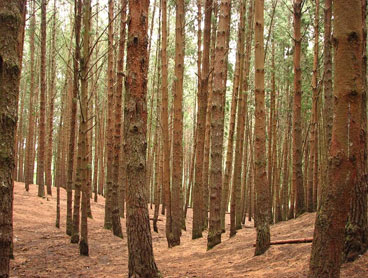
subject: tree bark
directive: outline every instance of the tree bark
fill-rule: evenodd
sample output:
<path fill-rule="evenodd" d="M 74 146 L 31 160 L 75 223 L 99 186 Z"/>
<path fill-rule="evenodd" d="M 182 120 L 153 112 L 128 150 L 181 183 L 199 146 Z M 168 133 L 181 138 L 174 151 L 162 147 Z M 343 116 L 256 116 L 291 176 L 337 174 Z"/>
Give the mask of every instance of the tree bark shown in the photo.
<path fill-rule="evenodd" d="M 0 150 L 1 154 L 0 159 L 0 201 L 1 205 L 0 216 L 0 277 L 4 278 L 8 278 L 10 269 L 9 262 L 12 252 L 13 214 L 12 215 L 13 203 L 13 189 L 14 179 L 13 172 L 16 164 L 15 153 L 15 145 L 16 129 L 21 69 L 21 58 L 19 54 L 23 46 L 21 39 L 24 26 L 24 21 L 23 12 L 25 8 L 25 0 L 20 0 L 16 1 L 1 1 L 0 5 L 0 100 L 1 107 L 7 107 L 0 112 L 0 138 L 1 146 Z"/>
<path fill-rule="evenodd" d="M 270 189 L 267 180 L 265 155 L 266 151 L 266 147 L 265 143 L 266 137 L 265 106 L 264 100 L 265 98 L 264 83 L 264 4 L 264 0 L 257 0 L 255 6 L 255 121 L 254 132 L 255 140 L 254 144 L 255 174 L 255 183 L 256 197 L 255 201 L 256 205 L 256 225 L 257 235 L 255 255 L 261 255 L 270 247 L 270 230 L 269 226 L 270 218 L 269 212 L 270 198 Z"/>
<path fill-rule="evenodd" d="M 171 226 L 173 239 L 172 237 L 171 247 L 173 247 L 180 244 L 182 221 L 181 197 L 183 166 L 183 86 L 184 64 L 184 43 L 185 21 L 184 17 L 185 9 L 185 5 L 184 0 L 176 0 L 176 17 L 175 60 L 175 74 L 173 88 L 173 93 L 174 97 L 173 102 L 174 108 L 173 131 L 172 180 L 172 228 Z"/>
<path fill-rule="evenodd" d="M 317 214 L 310 263 L 309 278 L 340 277 L 340 268 L 342 260 L 342 254 L 344 243 L 344 234 L 346 221 L 349 212 L 349 208 L 355 185 L 359 180 L 358 176 L 361 165 L 360 156 L 361 112 L 363 86 L 362 77 L 362 13 L 361 0 L 343 1 L 334 1 L 334 35 L 333 39 L 335 52 L 335 62 L 334 66 L 335 78 L 334 98 L 335 98 L 332 138 L 329 153 L 328 175 L 329 185 L 322 188 L 321 197 L 321 208 Z"/>
<path fill-rule="evenodd" d="M 127 228 L 129 263 L 129 277 L 133 278 L 140 277 L 146 277 L 159 278 L 159 273 L 154 260 L 147 202 L 145 195 L 146 169 L 146 150 L 147 110 L 146 100 L 147 86 L 148 58 L 147 48 L 148 38 L 147 39 L 149 1 L 145 0 L 141 1 L 129 0 L 129 16 L 130 20 L 128 24 L 127 75 L 125 82 L 126 93 L 125 96 L 125 117 L 124 126 L 126 142 L 124 147 L 127 166 Z"/>
<path fill-rule="evenodd" d="M 302 159 L 302 138 L 301 115 L 302 86 L 301 63 L 301 39 L 302 41 L 301 31 L 302 0 L 294 0 L 293 3 L 294 27 L 294 41 L 295 45 L 294 54 L 294 91 L 293 114 L 293 143 L 292 147 L 293 155 L 293 176 L 292 181 L 294 190 L 296 191 L 295 199 L 295 215 L 298 216 L 305 212 L 304 191 L 303 182 Z"/>
<path fill-rule="evenodd" d="M 207 246 L 207 250 L 212 248 L 221 242 L 221 217 L 220 213 L 221 207 L 222 183 L 223 173 L 222 169 L 223 153 L 224 116 L 224 98 L 226 90 L 227 72 L 227 61 L 229 45 L 231 4 L 231 0 L 221 0 L 219 20 L 215 53 L 213 95 L 211 107 L 211 124 L 212 128 L 211 133 L 211 147 L 210 194 L 210 209 L 209 228 Z"/>

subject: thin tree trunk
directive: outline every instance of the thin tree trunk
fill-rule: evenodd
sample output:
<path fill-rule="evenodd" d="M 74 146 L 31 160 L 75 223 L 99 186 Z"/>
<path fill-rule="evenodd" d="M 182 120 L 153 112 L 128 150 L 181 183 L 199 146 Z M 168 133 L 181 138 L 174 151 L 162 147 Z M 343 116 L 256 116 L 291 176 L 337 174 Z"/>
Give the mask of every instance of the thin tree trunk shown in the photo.
<path fill-rule="evenodd" d="M 46 128 L 46 69 L 46 13 L 46 0 L 42 0 L 41 5 L 41 56 L 40 79 L 40 83 L 41 87 L 40 94 L 40 109 L 39 128 L 39 132 L 38 134 L 39 138 L 37 150 L 37 173 L 38 195 L 39 197 L 43 197 L 45 195 L 45 191 L 44 187 L 45 183 L 45 154 L 46 144 L 45 140 Z"/>
<path fill-rule="evenodd" d="M 234 165 L 234 171 L 231 194 L 230 221 L 230 237 L 235 235 L 237 229 L 241 229 L 241 212 L 239 215 L 239 208 L 241 205 L 240 201 L 241 195 L 241 181 L 242 165 L 241 165 L 243 153 L 244 130 L 245 122 L 245 115 L 244 111 L 245 107 L 244 91 L 248 89 L 244 87 L 244 78 L 246 78 L 246 73 L 244 69 L 247 65 L 245 62 L 244 46 L 245 27 L 246 1 L 242 1 L 240 8 L 240 21 L 238 29 L 238 48 L 237 48 L 239 63 L 238 75 L 237 79 L 237 83 L 234 83 L 234 88 L 237 92 L 238 98 L 237 104 L 238 108 L 237 110 L 238 114 L 237 119 L 237 129 Z M 235 122 L 235 114 L 234 116 L 234 124 Z"/>
<path fill-rule="evenodd" d="M 217 38 L 215 54 L 214 73 L 213 96 L 211 108 L 211 124 L 212 128 L 211 133 L 211 161 L 210 182 L 211 186 L 210 191 L 210 207 L 209 230 L 208 236 L 207 249 L 211 249 L 212 248 L 221 242 L 221 217 L 220 213 L 221 209 L 222 182 L 223 176 L 222 166 L 223 156 L 224 113 L 224 98 L 226 89 L 227 71 L 227 61 L 229 45 L 231 4 L 231 0 L 222 0 L 221 2 Z"/>
<path fill-rule="evenodd" d="M 107 124 L 105 137 L 106 143 L 107 161 L 107 171 L 105 193 L 105 208 L 104 229 L 112 229 L 112 203 L 113 177 L 114 143 L 114 139 L 113 135 L 114 131 L 114 111 L 115 107 L 114 92 L 114 47 L 113 49 L 114 41 L 114 10 L 115 0 L 109 0 L 108 3 L 108 25 L 108 67 L 107 72 L 108 84 L 108 88 L 107 92 L 108 98 Z"/>
<path fill-rule="evenodd" d="M 89 56 L 90 48 L 90 35 L 91 13 L 91 0 L 85 0 L 83 3 L 83 41 L 82 50 L 83 52 L 80 61 L 80 78 L 81 82 L 80 105 L 80 115 L 79 140 L 80 144 L 78 144 L 78 161 L 80 161 L 77 170 L 77 183 L 80 183 L 80 187 L 82 191 L 81 216 L 81 235 L 79 245 L 80 255 L 87 256 L 89 255 L 88 237 L 88 224 L 87 215 L 89 195 L 89 184 L 90 186 L 88 175 L 89 170 L 88 130 L 89 130 L 88 123 L 88 75 L 90 55 Z"/>
<path fill-rule="evenodd" d="M 255 6 L 255 124 L 254 131 L 255 141 L 254 145 L 255 165 L 255 183 L 256 197 L 255 201 L 256 205 L 256 221 L 257 235 L 255 255 L 261 255 L 270 247 L 270 230 L 269 226 L 270 218 L 269 212 L 270 198 L 269 186 L 267 180 L 265 155 L 266 151 L 265 139 L 266 135 L 265 108 L 264 97 L 265 99 L 264 84 L 264 41 L 263 37 L 264 27 L 264 0 L 257 0 Z"/>
<path fill-rule="evenodd" d="M 301 115 L 302 84 L 301 65 L 301 39 L 302 41 L 301 31 L 302 0 L 293 0 L 294 30 L 294 40 L 295 44 L 294 57 L 294 91 L 293 114 L 293 143 L 292 147 L 293 153 L 293 187 L 296 192 L 295 215 L 298 216 L 305 212 L 304 192 L 303 183 L 302 158 L 302 138 Z"/>
<path fill-rule="evenodd" d="M 175 56 L 175 74 L 173 88 L 174 99 L 173 100 L 174 109 L 173 130 L 173 153 L 172 157 L 173 161 L 172 168 L 172 206 L 171 204 L 172 212 L 172 225 L 171 229 L 172 235 L 171 247 L 178 245 L 180 245 L 180 241 L 182 222 L 181 196 L 183 165 L 183 86 L 184 64 L 184 36 L 185 28 L 184 30 L 185 21 L 184 17 L 185 9 L 185 5 L 184 0 L 176 0 L 176 15 Z"/>
<path fill-rule="evenodd" d="M 204 148 L 205 126 L 207 99 L 207 90 L 202 86 L 206 86 L 203 81 L 203 71 L 209 70 L 207 64 L 207 68 L 203 69 L 206 65 L 202 63 L 202 28 L 201 30 L 202 22 L 202 0 L 197 0 L 197 5 L 198 13 L 197 17 L 198 39 L 197 45 L 198 51 L 197 59 L 198 79 L 198 93 L 197 98 L 198 104 L 196 130 L 196 144 L 195 165 L 193 191 L 193 216 L 192 235 L 192 239 L 202 238 L 203 222 L 203 170 Z M 206 58 L 205 62 L 203 57 L 203 63 L 210 61 Z M 205 28 L 208 28 L 208 21 L 207 23 Z M 204 43 L 204 47 L 207 47 Z"/>

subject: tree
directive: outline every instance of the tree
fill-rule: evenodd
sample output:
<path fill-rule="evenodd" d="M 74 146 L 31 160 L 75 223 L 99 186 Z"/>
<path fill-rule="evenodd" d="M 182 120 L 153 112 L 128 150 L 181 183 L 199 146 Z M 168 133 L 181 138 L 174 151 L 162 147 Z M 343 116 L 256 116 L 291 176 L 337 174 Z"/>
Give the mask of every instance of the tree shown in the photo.
<path fill-rule="evenodd" d="M 56 55 L 51 55 L 50 60 L 50 75 L 49 79 L 48 102 L 47 127 L 47 147 L 46 151 L 45 180 L 47 188 L 47 194 L 52 196 L 52 172 L 53 150 L 53 131 L 54 109 L 54 104 L 56 93 L 56 59 Z M 49 53 L 56 53 L 56 24 L 57 19 L 56 0 L 54 0 L 53 7 L 53 12 L 54 14 L 52 24 L 51 44 Z"/>
<path fill-rule="evenodd" d="M 217 35 L 217 39 L 215 54 L 213 96 L 211 108 L 211 124 L 212 128 L 211 133 L 211 147 L 210 194 L 210 208 L 209 229 L 207 243 L 207 247 L 209 250 L 221 242 L 221 219 L 220 215 L 223 171 L 222 172 L 223 149 L 224 119 L 224 100 L 226 88 L 227 72 L 227 60 L 229 44 L 230 24 L 231 0 L 222 0 L 221 2 Z"/>
<path fill-rule="evenodd" d="M 79 133 L 77 147 L 77 162 L 75 170 L 73 169 L 76 173 L 75 183 L 72 178 L 72 183 L 74 190 L 74 202 L 73 207 L 72 228 L 71 243 L 75 244 L 79 242 L 80 210 L 80 201 L 81 197 L 80 194 L 82 183 L 81 169 L 83 168 L 82 162 L 84 158 L 82 153 L 82 149 L 86 143 L 84 135 L 80 136 L 83 132 L 82 127 L 83 115 L 83 111 L 80 111 L 80 116 Z M 81 37 L 82 21 L 82 0 L 78 0 L 75 4 L 75 36 L 76 40 L 75 49 L 75 59 L 76 59 L 74 67 L 74 80 L 73 89 L 77 93 L 72 93 L 80 97 L 80 73 L 81 67 L 80 63 L 81 59 L 81 48 L 80 41 Z M 88 88 L 83 88 L 84 91 Z M 83 86 L 87 86 L 84 83 Z"/>
<path fill-rule="evenodd" d="M 233 183 L 232 188 L 230 215 L 230 236 L 234 236 L 237 229 L 241 229 L 241 212 L 239 215 L 239 208 L 241 205 L 241 177 L 242 167 L 241 163 L 243 155 L 245 116 L 244 110 L 246 105 L 244 96 L 243 85 L 245 76 L 244 75 L 244 69 L 247 65 L 244 63 L 245 59 L 245 55 L 244 50 L 245 46 L 244 42 L 245 32 L 245 23 L 246 1 L 242 1 L 240 8 L 240 21 L 238 29 L 238 37 L 239 67 L 238 77 L 236 78 L 238 83 L 233 86 L 238 92 L 238 103 L 237 131 L 235 151 Z"/>
<path fill-rule="evenodd" d="M 315 10 L 314 33 L 314 53 L 313 66 L 312 89 L 313 93 L 312 100 L 311 130 L 310 139 L 310 153 L 309 162 L 310 168 L 308 177 L 307 192 L 307 211 L 310 212 L 314 211 L 316 207 L 314 195 L 317 191 L 318 181 L 318 101 L 319 97 L 318 88 L 318 67 L 319 45 L 319 0 L 316 0 L 315 3 L 316 7 Z"/>
<path fill-rule="evenodd" d="M 181 228 L 182 224 L 181 193 L 183 174 L 183 96 L 184 58 L 184 41 L 185 21 L 184 17 L 185 9 L 185 5 L 184 0 L 178 0 L 176 3 L 176 21 L 175 52 L 175 77 L 173 87 L 173 93 L 174 97 L 173 101 L 174 109 L 173 138 L 173 153 L 172 157 L 173 161 L 172 168 L 172 192 L 171 196 L 172 202 L 171 206 L 172 210 L 172 233 L 173 237 L 172 246 L 180 245 Z"/>
<path fill-rule="evenodd" d="M 292 149 L 293 155 L 293 176 L 292 180 L 293 188 L 296 191 L 295 210 L 296 217 L 305 212 L 304 194 L 302 164 L 302 139 L 301 116 L 302 83 L 301 64 L 301 39 L 302 41 L 301 31 L 302 0 L 294 0 L 293 3 L 294 27 L 294 41 L 295 45 L 294 54 L 294 91 L 293 114 L 293 131 L 292 129 L 293 139 Z"/>
<path fill-rule="evenodd" d="M 29 191 L 29 185 L 33 183 L 33 165 L 34 161 L 32 157 L 33 150 L 34 146 L 34 133 L 35 119 L 34 114 L 35 76 L 35 32 L 36 18 L 35 13 L 36 9 L 34 0 L 30 2 L 31 10 L 30 27 L 29 25 L 30 33 L 30 79 L 29 102 L 29 106 L 28 127 L 26 144 L 25 165 L 25 187 L 26 191 Z"/>
<path fill-rule="evenodd" d="M 16 1 L 0 1 L 0 99 L 0 106 L 8 109 L 2 109 L 0 113 L 0 136 L 1 146 L 0 150 L 1 154 L 0 159 L 0 201 L 1 205 L 0 216 L 0 277 L 9 278 L 9 262 L 11 254 L 12 236 L 12 232 L 13 182 L 13 172 L 15 165 L 15 142 L 18 104 L 20 74 L 21 76 L 21 60 L 23 44 L 20 39 L 24 26 L 24 22 L 25 0 L 20 0 Z"/>
<path fill-rule="evenodd" d="M 79 86 L 79 76 L 78 74 L 79 70 L 80 48 L 80 37 L 81 21 L 79 9 L 76 2 L 74 9 L 75 23 L 74 21 L 75 44 L 73 64 L 73 85 L 71 99 L 69 135 L 69 143 L 67 169 L 67 184 L 66 188 L 67 194 L 67 204 L 66 227 L 66 233 L 71 236 L 73 232 L 73 226 L 72 205 L 73 207 L 72 198 L 73 181 L 75 162 L 74 158 L 75 144 L 76 134 L 77 112 L 77 102 Z"/>
<path fill-rule="evenodd" d="M 37 151 L 37 172 L 38 194 L 39 197 L 43 197 L 45 194 L 44 183 L 45 185 L 45 150 L 46 144 L 45 140 L 46 126 L 46 39 L 47 41 L 46 32 L 46 7 L 47 5 L 46 0 L 42 0 L 41 5 L 41 57 L 40 80 L 41 87 L 40 94 L 40 109 L 39 126 L 39 130 L 38 139 L 39 139 Z"/>
<path fill-rule="evenodd" d="M 367 163 L 367 147 L 366 143 L 367 137 L 367 113 L 366 109 L 367 97 L 366 93 L 367 87 L 367 78 L 366 74 L 367 62 L 366 46 L 367 40 L 366 15 L 367 9 L 367 0 L 362 0 L 362 32 L 363 36 L 362 41 L 362 80 L 363 84 L 361 112 L 361 122 L 360 151 L 358 160 L 361 165 L 359 169 L 360 170 L 357 181 L 354 186 L 352 200 L 348 219 L 345 230 L 344 261 L 353 261 L 360 257 L 359 255 L 364 254 L 368 249 L 368 223 L 367 219 L 368 215 L 367 204 L 367 173 L 366 169 Z"/>
<path fill-rule="evenodd" d="M 88 152 L 89 152 L 88 147 L 88 105 L 89 96 L 88 91 L 88 77 L 90 54 L 90 36 L 91 14 L 91 0 L 85 0 L 83 3 L 83 35 L 82 54 L 80 60 L 80 78 L 81 82 L 80 103 L 80 117 L 78 153 L 78 159 L 80 162 L 77 169 L 77 179 L 79 179 L 80 187 L 82 191 L 81 218 L 81 235 L 79 245 L 80 255 L 89 256 L 88 235 L 88 228 L 87 211 L 89 195 L 89 190 L 88 173 L 89 169 Z"/>
<path fill-rule="evenodd" d="M 114 139 L 113 135 L 114 131 L 114 81 L 114 10 L 115 0 L 108 0 L 108 51 L 107 72 L 108 86 L 107 90 L 108 106 L 107 116 L 106 137 L 105 141 L 106 145 L 107 157 L 107 173 L 106 177 L 105 198 L 105 210 L 104 229 L 112 229 L 112 200 L 113 178 L 113 167 L 114 155 L 113 153 Z"/>
<path fill-rule="evenodd" d="M 146 97 L 147 89 L 148 56 L 147 49 L 148 38 L 147 36 L 149 0 L 137 1 L 133 0 L 129 0 L 128 46 L 127 47 L 127 74 L 125 82 L 126 93 L 125 96 L 125 133 L 126 142 L 124 148 L 126 160 L 127 186 L 127 230 L 129 261 L 129 277 L 133 278 L 138 277 L 146 277 L 159 278 L 159 273 L 153 256 L 152 241 L 149 222 L 149 217 L 145 192 L 146 174 L 146 149 L 147 113 Z"/>
<path fill-rule="evenodd" d="M 314 236 L 312 247 L 309 274 L 309 278 L 339 277 L 343 251 L 345 226 L 349 211 L 354 186 L 358 181 L 359 170 L 361 166 L 360 155 L 360 146 L 361 112 L 363 84 L 362 80 L 362 13 L 361 0 L 346 1 L 336 0 L 333 7 L 334 23 L 334 35 L 333 39 L 335 54 L 334 70 L 335 74 L 334 83 L 334 92 L 335 104 L 333 109 L 334 115 L 331 144 L 329 149 L 328 186 L 323 185 L 321 195 L 321 206 L 316 218 Z"/>
<path fill-rule="evenodd" d="M 121 0 L 121 6 L 122 12 L 120 18 L 120 34 L 118 54 L 117 82 L 117 86 L 115 94 L 115 119 L 114 142 L 114 151 L 113 174 L 112 201 L 112 226 L 114 235 L 122 238 L 123 236 L 120 220 L 119 206 L 119 177 L 122 173 L 120 171 L 120 164 L 121 152 L 120 147 L 121 135 L 122 106 L 123 84 L 124 57 L 125 53 L 125 43 L 126 27 L 125 19 L 126 21 L 127 0 Z M 120 200 L 120 201 L 124 202 L 124 200 Z"/>
<path fill-rule="evenodd" d="M 267 180 L 265 155 L 266 151 L 265 139 L 266 135 L 265 108 L 264 97 L 265 99 L 264 84 L 264 17 L 264 0 L 256 0 L 255 7 L 255 105 L 254 148 L 255 169 L 254 173 L 255 177 L 256 205 L 256 210 L 255 214 L 257 235 L 255 255 L 261 255 L 270 247 L 270 230 L 269 226 L 270 218 L 269 212 L 270 198 L 269 186 Z"/>

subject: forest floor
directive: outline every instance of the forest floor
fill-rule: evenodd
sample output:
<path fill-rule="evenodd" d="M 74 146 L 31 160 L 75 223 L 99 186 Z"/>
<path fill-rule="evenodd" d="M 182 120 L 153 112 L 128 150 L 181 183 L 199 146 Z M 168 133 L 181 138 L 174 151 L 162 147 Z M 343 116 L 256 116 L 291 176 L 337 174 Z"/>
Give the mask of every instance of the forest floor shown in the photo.
<path fill-rule="evenodd" d="M 79 257 L 79 247 L 69 243 L 69 238 L 65 233 L 65 220 L 66 194 L 65 190 L 61 189 L 61 229 L 55 228 L 56 194 L 55 188 L 51 197 L 43 198 L 37 198 L 37 187 L 31 184 L 29 193 L 24 190 L 24 184 L 15 182 L 14 195 L 14 251 L 15 259 L 11 263 L 11 277 L 23 277 L 32 278 L 55 277 L 112 278 L 127 277 L 128 259 L 128 254 L 125 229 L 125 220 L 121 219 L 125 239 L 114 237 L 111 232 L 103 228 L 104 210 L 104 199 L 99 196 L 98 203 L 91 201 L 93 218 L 88 220 L 90 257 Z M 201 239 L 191 240 L 191 210 L 188 210 L 187 226 L 189 230 L 183 232 L 181 245 L 168 250 L 165 235 L 165 217 L 159 216 L 163 221 L 158 222 L 159 233 L 153 233 L 153 240 L 155 259 L 162 276 L 166 278 L 228 278 L 247 277 L 288 278 L 307 277 L 308 265 L 311 247 L 311 243 L 301 244 L 272 246 L 263 256 L 254 257 L 255 230 L 252 222 L 247 222 L 244 228 L 238 232 L 236 236 L 230 239 L 228 233 L 223 234 L 222 243 L 211 250 L 206 252 L 206 232 Z M 296 219 L 272 225 L 271 236 L 272 240 L 294 239 L 312 237 L 315 214 L 305 214 Z M 368 253 L 355 262 L 343 265 L 341 277 L 358 278 L 368 278 Z"/>

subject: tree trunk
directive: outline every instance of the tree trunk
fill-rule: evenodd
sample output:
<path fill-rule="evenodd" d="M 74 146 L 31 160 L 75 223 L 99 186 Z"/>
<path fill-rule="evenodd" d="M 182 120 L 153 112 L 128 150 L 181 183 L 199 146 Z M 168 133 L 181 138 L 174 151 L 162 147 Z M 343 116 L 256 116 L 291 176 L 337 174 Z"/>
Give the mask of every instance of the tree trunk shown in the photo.
<path fill-rule="evenodd" d="M 119 204 L 119 175 L 121 175 L 120 170 L 120 141 L 121 127 L 122 111 L 121 107 L 123 91 L 123 72 L 124 66 L 125 44 L 125 36 L 126 32 L 125 25 L 127 5 L 127 0 L 121 0 L 121 8 L 122 10 L 120 18 L 120 34 L 119 47 L 117 73 L 117 86 L 115 94 L 115 117 L 114 144 L 113 176 L 112 199 L 112 226 L 114 235 L 122 238 L 123 237 L 121 225 L 120 221 Z"/>
<path fill-rule="evenodd" d="M 237 73 L 238 77 L 235 76 L 237 83 L 234 83 L 234 88 L 237 92 L 238 98 L 237 105 L 238 107 L 236 145 L 235 150 L 234 171 L 231 195 L 230 222 L 230 237 L 236 235 L 236 229 L 241 229 L 241 215 L 239 215 L 239 211 L 241 194 L 241 181 L 242 165 L 241 165 L 243 153 L 244 130 L 245 120 L 245 116 L 244 111 L 245 107 L 244 96 L 246 88 L 243 87 L 244 79 L 246 74 L 243 69 L 248 65 L 244 65 L 245 56 L 244 52 L 245 44 L 244 46 L 245 26 L 246 2 L 242 0 L 240 10 L 240 22 L 238 28 L 238 35 L 237 58 L 239 61 L 239 68 Z M 235 114 L 234 116 L 234 124 L 235 122 Z M 231 142 L 232 146 L 233 142 Z"/>
<path fill-rule="evenodd" d="M 334 32 L 335 64 L 334 68 L 335 78 L 334 99 L 335 97 L 334 115 L 331 144 L 329 152 L 329 162 L 328 173 L 329 186 L 322 187 L 321 200 L 321 208 L 317 214 L 310 263 L 309 278 L 340 277 L 340 268 L 342 260 L 342 254 L 344 243 L 344 235 L 346 220 L 348 216 L 351 198 L 354 190 L 354 186 L 359 180 L 358 175 L 362 165 L 360 159 L 361 110 L 363 85 L 362 70 L 362 15 L 361 0 L 343 1 L 334 1 Z"/>
<path fill-rule="evenodd" d="M 0 138 L 1 146 L 0 150 L 1 154 L 0 159 L 0 201 L 1 205 L 0 216 L 0 277 L 8 278 L 10 269 L 9 262 L 12 255 L 13 213 L 13 197 L 14 169 L 16 164 L 15 153 L 15 145 L 17 117 L 21 68 L 21 59 L 20 54 L 23 47 L 23 43 L 20 38 L 24 27 L 24 19 L 23 14 L 25 7 L 25 1 L 23 0 L 9 2 L 4 0 L 0 4 L 0 101 L 0 105 L 7 108 L 0 111 Z"/>
<path fill-rule="evenodd" d="M 159 278 L 159 273 L 153 255 L 152 242 L 147 204 L 145 196 L 146 168 L 146 144 L 147 118 L 147 107 L 146 103 L 147 83 L 146 83 L 148 67 L 147 43 L 148 15 L 149 1 L 145 0 L 141 1 L 129 0 L 129 16 L 130 20 L 128 26 L 127 71 L 127 75 L 125 83 L 126 92 L 125 107 L 125 133 L 126 143 L 124 147 L 127 166 L 127 228 L 129 263 L 129 277 L 133 278 L 138 277 L 146 277 Z"/>
<path fill-rule="evenodd" d="M 362 8 L 362 32 L 363 36 L 362 41 L 362 80 L 363 84 L 361 112 L 360 151 L 358 161 L 361 165 L 357 181 L 354 186 L 352 199 L 348 221 L 345 227 L 344 261 L 353 261 L 360 257 L 359 255 L 364 254 L 368 249 L 368 234 L 367 211 L 367 146 L 366 142 L 367 130 L 367 117 L 366 106 L 367 98 L 366 94 L 367 86 L 367 78 L 366 74 L 367 62 L 366 46 L 367 32 L 366 23 L 367 1 L 365 0 L 361 0 Z"/>
<path fill-rule="evenodd" d="M 25 166 L 25 187 L 26 191 L 29 191 L 29 185 L 33 183 L 33 173 L 32 169 L 33 161 L 33 154 L 32 156 L 34 145 L 34 129 L 35 119 L 34 114 L 35 84 L 35 28 L 36 23 L 35 8 L 35 4 L 34 0 L 30 1 L 31 11 L 30 24 L 29 28 L 30 32 L 30 85 L 29 96 L 28 119 L 28 127 L 26 143 Z"/>
<path fill-rule="evenodd" d="M 80 105 L 80 115 L 79 140 L 80 144 L 78 146 L 78 161 L 80 161 L 79 167 L 77 169 L 77 178 L 79 181 L 82 192 L 81 215 L 81 235 L 79 245 L 80 255 L 89 256 L 88 235 L 88 230 L 87 209 L 89 197 L 89 187 L 90 183 L 88 181 L 89 162 L 88 138 L 88 98 L 89 100 L 88 91 L 88 81 L 90 42 L 91 7 L 91 0 L 85 0 L 83 3 L 83 42 L 82 49 L 83 53 L 80 60 L 80 78 L 81 82 Z"/>
<path fill-rule="evenodd" d="M 73 163 L 73 169 L 71 178 L 70 191 L 70 195 L 72 195 L 72 189 L 74 184 L 74 199 L 73 212 L 71 224 L 71 243 L 75 243 L 75 244 L 79 242 L 79 235 L 80 213 L 80 182 L 77 176 L 74 180 L 74 173 L 81 165 L 81 155 L 77 152 L 77 164 Z M 75 39 L 76 39 L 74 59 L 74 74 L 73 97 L 73 105 L 77 103 L 77 98 L 79 94 L 79 72 L 80 66 L 79 64 L 81 55 L 80 44 L 81 27 L 82 21 L 81 17 L 82 9 L 80 0 L 75 3 Z M 69 149 L 70 157 L 73 157 L 73 161 L 75 161 L 75 141 L 73 140 L 72 148 Z M 80 140 L 83 139 L 79 135 L 77 139 L 78 141 L 77 146 L 81 144 Z M 72 196 L 70 196 L 70 201 L 72 204 Z M 74 123 L 71 124 L 71 130 L 73 127 Z M 72 110 L 72 118 L 74 112 Z M 74 108 L 77 109 L 77 107 Z"/>
<path fill-rule="evenodd" d="M 202 87 L 207 85 L 203 83 L 203 71 L 208 70 L 208 64 L 201 64 L 202 58 L 202 53 L 201 49 L 202 41 L 202 32 L 201 28 L 202 24 L 202 0 L 197 0 L 198 16 L 197 14 L 198 41 L 197 45 L 198 49 L 197 65 L 198 71 L 198 93 L 197 97 L 198 101 L 197 120 L 196 127 L 196 142 L 195 165 L 193 191 L 193 216 L 192 235 L 192 239 L 202 238 L 203 222 L 203 172 L 204 147 L 205 127 L 207 98 L 207 91 Z M 203 63 L 209 63 L 208 58 L 203 58 Z M 208 24 L 204 28 L 208 28 Z M 203 47 L 207 47 L 205 43 Z M 207 68 L 202 68 L 207 66 Z"/>
<path fill-rule="evenodd" d="M 230 25 L 231 0 L 222 0 L 221 2 L 217 38 L 215 54 L 214 73 L 213 96 L 211 108 L 211 124 L 212 128 L 211 133 L 211 159 L 210 182 L 211 186 L 210 191 L 210 210 L 209 227 L 207 249 L 211 249 L 212 248 L 221 242 L 221 217 L 220 213 L 221 207 L 222 183 L 223 173 L 222 175 L 223 147 L 224 121 L 224 98 L 226 90 L 227 70 L 227 61 L 229 45 Z"/>
<path fill-rule="evenodd" d="M 270 230 L 269 226 L 270 218 L 269 212 L 270 198 L 270 192 L 267 180 L 265 155 L 266 151 L 265 139 L 266 135 L 265 107 L 264 98 L 265 100 L 264 83 L 264 29 L 264 0 L 257 0 L 255 6 L 255 124 L 254 131 L 255 141 L 254 145 L 255 167 L 255 183 L 256 197 L 255 201 L 256 205 L 256 219 L 257 237 L 255 255 L 261 255 L 270 247 Z"/>
<path fill-rule="evenodd" d="M 105 193 L 105 208 L 104 229 L 112 229 L 112 199 L 113 181 L 113 177 L 114 143 L 114 139 L 113 135 L 114 131 L 114 111 L 115 107 L 114 100 L 114 10 L 115 0 L 109 0 L 108 3 L 108 25 L 108 67 L 107 71 L 108 85 L 108 91 L 107 89 L 108 99 L 107 124 L 105 138 L 106 142 L 107 160 L 107 171 Z"/>
<path fill-rule="evenodd" d="M 51 66 L 50 64 L 51 69 L 50 84 L 48 92 L 49 93 L 48 106 L 48 115 L 47 119 L 48 133 L 47 152 L 46 156 L 45 177 L 47 189 L 47 194 L 52 196 L 52 171 L 53 149 L 53 129 L 54 107 L 54 102 L 56 93 L 55 90 L 56 72 L 56 68 L 55 55 L 51 54 Z M 52 35 L 51 48 L 51 53 L 56 53 L 56 0 L 54 0 L 54 6 L 53 8 L 54 16 L 52 24 Z"/>
<path fill-rule="evenodd" d="M 181 196 L 183 165 L 183 85 L 184 63 L 184 43 L 185 21 L 184 17 L 185 9 L 185 5 L 184 0 L 176 0 L 176 17 L 175 60 L 175 73 L 173 89 L 173 93 L 174 97 L 173 102 L 174 108 L 173 131 L 173 153 L 172 160 L 173 158 L 172 171 L 172 222 L 172 237 L 171 247 L 178 245 L 180 245 L 180 241 L 182 222 Z"/>
<path fill-rule="evenodd" d="M 46 0 L 42 0 L 41 5 L 41 56 L 40 79 L 41 90 L 40 93 L 40 109 L 39 126 L 37 154 L 37 173 L 38 195 L 39 197 L 43 197 L 45 195 L 45 191 L 44 187 L 45 183 L 45 154 L 46 144 L 45 140 L 46 128 L 46 69 L 46 39 L 47 41 L 46 32 Z"/>
<path fill-rule="evenodd" d="M 295 44 L 294 55 L 294 91 L 293 114 L 293 143 L 292 147 L 293 153 L 293 177 L 292 181 L 294 190 L 296 191 L 295 210 L 295 215 L 298 216 L 305 212 L 304 192 L 303 183 L 302 158 L 302 139 L 301 116 L 302 85 L 301 64 L 301 39 L 302 41 L 301 31 L 302 0 L 293 0 L 294 30 L 294 40 Z"/>

